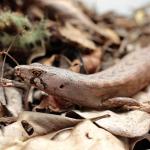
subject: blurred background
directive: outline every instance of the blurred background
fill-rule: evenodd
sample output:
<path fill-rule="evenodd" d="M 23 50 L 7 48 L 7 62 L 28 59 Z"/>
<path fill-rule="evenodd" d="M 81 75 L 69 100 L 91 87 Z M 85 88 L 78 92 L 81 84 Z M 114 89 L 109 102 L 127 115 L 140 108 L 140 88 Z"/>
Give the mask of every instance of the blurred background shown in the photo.
<path fill-rule="evenodd" d="M 148 4 L 149 0 L 135 0 L 137 1 L 129 0 L 83 0 L 81 1 L 85 2 L 88 6 L 89 7 L 96 10 L 98 12 L 103 13 L 109 11 L 115 11 L 125 15 L 129 15 L 133 12 L 132 11 L 141 6 L 144 5 Z"/>

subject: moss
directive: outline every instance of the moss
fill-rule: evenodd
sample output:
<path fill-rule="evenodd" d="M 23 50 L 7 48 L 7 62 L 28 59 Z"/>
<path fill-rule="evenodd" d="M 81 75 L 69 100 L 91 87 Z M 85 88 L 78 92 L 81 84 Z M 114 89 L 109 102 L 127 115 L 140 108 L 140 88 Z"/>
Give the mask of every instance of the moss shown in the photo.
<path fill-rule="evenodd" d="M 15 30 L 20 31 L 20 32 L 27 28 L 29 28 L 27 29 L 31 28 L 31 24 L 27 17 L 23 16 L 21 13 L 17 13 L 8 11 L 6 12 L 1 12 L 0 19 L 0 31 L 4 31 L 6 29 L 11 28 L 9 29 L 13 28 L 14 29 L 15 27 Z"/>
<path fill-rule="evenodd" d="M 50 32 L 48 30 L 47 26 L 47 22 L 45 21 L 40 21 L 42 22 L 38 22 L 34 25 L 33 26 L 30 30 L 26 31 L 25 31 L 20 35 L 18 37 L 13 45 L 13 47 L 19 49 L 17 48 L 24 49 L 29 49 L 33 48 L 37 46 L 41 46 L 41 41 L 45 39 L 45 38 L 49 38 Z M 3 31 L 0 35 L 0 41 L 2 46 L 4 47 L 8 47 L 15 37 L 17 35 L 12 35 L 8 33 L 4 32 Z"/>

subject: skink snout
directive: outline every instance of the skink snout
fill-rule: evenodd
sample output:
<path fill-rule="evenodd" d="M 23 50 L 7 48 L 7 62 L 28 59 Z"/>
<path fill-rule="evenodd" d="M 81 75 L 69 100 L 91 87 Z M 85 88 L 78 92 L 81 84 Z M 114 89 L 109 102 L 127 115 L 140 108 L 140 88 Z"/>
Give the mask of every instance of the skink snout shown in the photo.
<path fill-rule="evenodd" d="M 14 70 L 15 77 L 16 76 L 20 76 L 21 74 L 20 67 L 18 66 L 16 66 Z"/>

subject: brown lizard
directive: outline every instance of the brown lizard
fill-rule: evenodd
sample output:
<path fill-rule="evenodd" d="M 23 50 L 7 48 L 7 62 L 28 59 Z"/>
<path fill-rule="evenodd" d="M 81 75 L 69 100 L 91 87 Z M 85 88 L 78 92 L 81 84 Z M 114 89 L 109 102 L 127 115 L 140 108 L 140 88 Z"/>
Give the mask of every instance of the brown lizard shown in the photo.
<path fill-rule="evenodd" d="M 36 87 L 37 88 L 42 90 L 49 94 L 56 96 L 60 96 L 62 98 L 70 101 L 73 103 L 83 106 L 93 108 L 99 108 L 103 106 L 103 104 L 107 103 L 107 100 L 111 98 L 115 101 L 115 97 L 130 97 L 148 85 L 150 81 L 150 46 L 148 48 L 137 50 L 128 55 L 122 59 L 119 63 L 112 67 L 106 70 L 90 75 L 85 75 L 54 67 L 40 64 L 37 63 L 29 65 L 21 65 L 16 67 L 15 70 L 16 75 L 22 78 L 26 82 Z M 132 99 L 128 98 L 127 100 L 132 101 Z"/>

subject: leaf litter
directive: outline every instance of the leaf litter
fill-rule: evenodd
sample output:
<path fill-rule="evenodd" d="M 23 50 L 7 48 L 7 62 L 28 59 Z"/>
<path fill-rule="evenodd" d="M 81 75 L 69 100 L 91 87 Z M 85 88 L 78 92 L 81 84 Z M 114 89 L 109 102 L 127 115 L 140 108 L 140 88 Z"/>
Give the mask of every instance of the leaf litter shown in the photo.
<path fill-rule="evenodd" d="M 149 5 L 136 9 L 129 18 L 113 12 L 108 12 L 104 14 L 97 14 L 93 11 L 88 9 L 80 2 L 69 0 L 61 0 L 57 1 L 49 0 L 26 0 L 21 1 L 15 0 L 3 0 L 0 5 L 0 47 L 1 51 L 0 60 L 0 64 L 1 68 L 0 73 L 3 77 L 1 80 L 0 93 L 0 149 L 5 150 L 31 150 L 46 149 L 63 150 L 98 149 L 107 150 L 111 149 L 124 150 L 129 150 L 148 149 L 150 146 L 145 146 L 144 140 L 147 141 L 146 145 L 150 145 L 150 101 L 149 86 L 137 93 L 132 97 L 126 97 L 126 103 L 122 104 L 119 100 L 114 103 L 110 100 L 105 103 L 107 107 L 100 111 L 90 110 L 81 106 L 73 104 L 69 101 L 60 97 L 49 95 L 33 87 L 29 90 L 30 85 L 27 85 L 14 75 L 14 69 L 16 62 L 27 65 L 36 62 L 70 70 L 77 73 L 84 74 L 90 74 L 102 71 L 116 64 L 125 56 L 139 48 L 143 48 L 149 45 L 150 34 L 149 29 L 150 22 Z M 129 99 L 134 99 L 134 103 L 130 104 Z M 3 67 L 5 57 L 7 55 L 6 61 Z M 11 44 L 11 50 L 7 50 Z"/>

